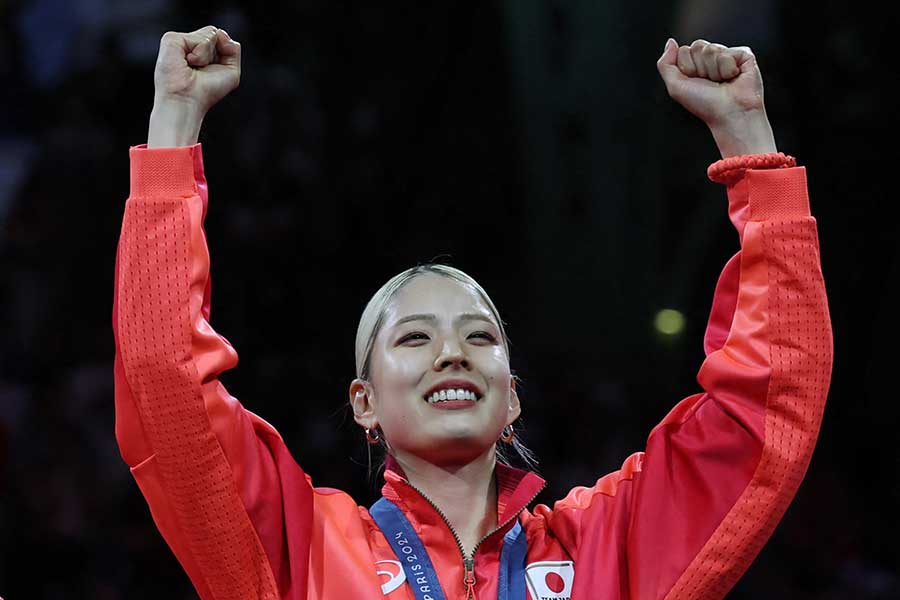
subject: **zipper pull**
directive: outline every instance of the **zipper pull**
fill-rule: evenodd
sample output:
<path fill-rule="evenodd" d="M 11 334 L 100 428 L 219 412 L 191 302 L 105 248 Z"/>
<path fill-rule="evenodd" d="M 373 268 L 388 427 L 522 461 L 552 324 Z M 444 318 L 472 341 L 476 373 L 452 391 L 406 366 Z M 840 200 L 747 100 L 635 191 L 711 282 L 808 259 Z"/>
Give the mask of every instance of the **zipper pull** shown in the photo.
<path fill-rule="evenodd" d="M 474 559 L 464 559 L 465 575 L 464 582 L 466 586 L 466 600 L 475 599 L 475 593 L 474 588 L 476 581 L 474 571 Z"/>

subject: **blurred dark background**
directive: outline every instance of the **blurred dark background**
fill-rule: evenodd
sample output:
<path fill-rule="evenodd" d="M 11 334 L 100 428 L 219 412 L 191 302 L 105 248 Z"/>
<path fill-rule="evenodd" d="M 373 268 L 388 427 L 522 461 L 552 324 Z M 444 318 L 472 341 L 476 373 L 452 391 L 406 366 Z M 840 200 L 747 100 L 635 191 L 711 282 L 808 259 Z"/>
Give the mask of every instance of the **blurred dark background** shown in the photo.
<path fill-rule="evenodd" d="M 230 392 L 277 427 L 315 483 L 345 489 L 366 506 L 376 497 L 377 485 L 367 483 L 364 436 L 345 410 L 357 321 L 367 299 L 390 275 L 436 257 L 471 273 L 489 291 L 508 324 L 525 416 L 524 440 L 536 451 L 549 486 L 538 500 L 547 503 L 619 466 L 676 401 L 696 391 L 706 319 L 719 270 L 739 246 L 726 214 L 725 188 L 705 178 L 718 153 L 706 126 L 670 99 L 654 65 L 669 35 L 686 45 L 696 38 L 754 49 L 766 83 L 766 103 L 779 148 L 806 166 L 835 334 L 834 375 L 819 444 L 801 489 L 780 526 L 729 598 L 899 598 L 896 506 L 900 505 L 896 381 L 898 245 L 898 207 L 889 179 L 895 156 L 889 125 L 895 118 L 892 21 L 864 2 L 687 1 L 626 3 L 571 0 L 391 4 L 318 1 L 266 3 L 93 0 L 0 1 L 0 545 L 0 594 L 5 598 L 196 598 L 188 580 L 157 532 L 114 440 L 111 310 L 115 251 L 129 180 L 128 147 L 145 141 L 153 93 L 153 67 L 161 33 L 218 25 L 244 44 L 242 87 L 208 114 L 201 136 L 212 196 L 206 226 L 213 263 L 213 325 L 237 347 L 242 364 L 222 377 Z M 680 334 L 662 335 L 653 326 L 658 310 L 680 310 L 686 323 Z"/>

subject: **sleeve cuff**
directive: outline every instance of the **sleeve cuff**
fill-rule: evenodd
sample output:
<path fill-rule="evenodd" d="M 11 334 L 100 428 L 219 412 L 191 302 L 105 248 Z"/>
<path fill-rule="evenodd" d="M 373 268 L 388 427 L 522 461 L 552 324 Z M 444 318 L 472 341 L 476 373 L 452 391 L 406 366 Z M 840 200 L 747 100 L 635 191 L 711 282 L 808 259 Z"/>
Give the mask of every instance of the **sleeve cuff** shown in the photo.
<path fill-rule="evenodd" d="M 130 147 L 130 197 L 189 197 L 199 194 L 198 182 L 203 180 L 202 148 L 200 143 L 191 146 L 147 149 L 146 144 Z"/>
<path fill-rule="evenodd" d="M 749 209 L 749 221 L 767 221 L 811 215 L 809 202 L 805 167 L 748 170 L 744 178 L 747 186 Z"/>
<path fill-rule="evenodd" d="M 766 221 L 811 216 L 805 167 L 797 167 L 795 158 L 781 153 L 770 153 L 730 157 L 713 163 L 708 170 L 709 178 L 714 181 L 727 184 L 729 218 L 740 233 L 748 221 Z"/>

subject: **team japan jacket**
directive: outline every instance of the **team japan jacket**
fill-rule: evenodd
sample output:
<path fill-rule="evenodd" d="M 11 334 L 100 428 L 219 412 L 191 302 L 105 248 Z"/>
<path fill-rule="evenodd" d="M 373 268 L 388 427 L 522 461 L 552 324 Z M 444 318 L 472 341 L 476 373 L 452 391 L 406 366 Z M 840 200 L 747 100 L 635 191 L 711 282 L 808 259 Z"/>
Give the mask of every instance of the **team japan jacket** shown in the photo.
<path fill-rule="evenodd" d="M 739 235 L 741 250 L 726 263 L 717 285 L 704 342 L 706 356 L 696 378 L 703 390 L 680 401 L 650 434 L 644 451 L 630 455 L 619 469 L 549 505 L 527 508 L 544 484 L 536 474 L 497 465 L 499 529 L 480 543 L 470 569 L 446 520 L 406 479 L 396 463 L 389 460 L 382 494 L 400 507 L 426 545 L 447 598 L 497 599 L 499 558 L 504 536 L 519 521 L 527 536 L 526 579 L 530 599 L 722 598 L 768 540 L 803 478 L 816 441 L 831 375 L 832 334 L 819 256 L 816 222 L 810 215 L 805 168 L 748 169 L 727 185 L 729 216 Z M 316 487 L 292 457 L 278 432 L 228 393 L 217 377 L 238 362 L 234 348 L 211 328 L 209 258 L 203 223 L 209 205 L 200 144 L 188 148 L 131 148 L 131 182 L 117 252 L 114 303 L 116 435 L 120 450 L 148 504 L 155 523 L 203 599 L 414 599 L 398 559 L 366 509 L 340 490 Z"/>

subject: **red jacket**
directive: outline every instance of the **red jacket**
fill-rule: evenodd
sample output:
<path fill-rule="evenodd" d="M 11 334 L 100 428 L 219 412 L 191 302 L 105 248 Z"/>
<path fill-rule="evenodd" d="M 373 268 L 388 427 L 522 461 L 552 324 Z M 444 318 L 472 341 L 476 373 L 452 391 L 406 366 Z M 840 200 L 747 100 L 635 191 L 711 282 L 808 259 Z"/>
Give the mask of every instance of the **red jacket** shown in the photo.
<path fill-rule="evenodd" d="M 646 450 L 628 457 L 620 469 L 552 504 L 526 508 L 544 485 L 538 475 L 497 465 L 499 531 L 480 544 L 474 560 L 475 594 L 478 599 L 497 598 L 498 559 L 504 533 L 518 520 L 527 534 L 527 584 L 531 600 L 567 598 L 720 598 L 730 589 L 768 539 L 804 476 L 817 436 L 830 379 L 832 352 L 830 321 L 819 261 L 816 222 L 809 212 L 804 167 L 748 170 L 728 186 L 729 214 L 739 234 L 742 249 L 725 266 L 717 286 L 705 341 L 706 356 L 697 378 L 704 391 L 680 401 L 649 436 Z M 414 598 L 390 547 L 366 510 L 340 490 L 316 487 L 296 463 L 276 430 L 229 395 L 217 376 L 238 363 L 235 349 L 211 328 L 209 258 L 203 226 L 208 200 L 200 145 L 180 149 L 131 148 L 131 194 L 126 203 L 117 256 L 113 325 L 115 337 L 116 434 L 120 449 L 148 503 L 156 524 L 203 599 Z M 382 493 L 401 507 L 427 547 L 447 598 L 465 598 L 463 555 L 447 523 L 428 500 L 410 487 L 395 463 L 389 463 Z"/>

